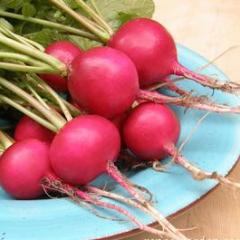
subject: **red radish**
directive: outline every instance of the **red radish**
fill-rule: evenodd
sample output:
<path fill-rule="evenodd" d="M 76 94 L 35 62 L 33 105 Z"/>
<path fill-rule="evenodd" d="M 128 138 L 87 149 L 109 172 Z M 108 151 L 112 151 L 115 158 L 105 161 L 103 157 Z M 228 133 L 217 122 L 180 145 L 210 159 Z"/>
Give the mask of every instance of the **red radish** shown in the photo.
<path fill-rule="evenodd" d="M 117 159 L 120 149 L 120 137 L 117 129 L 111 122 L 101 117 L 94 115 L 84 115 L 76 118 L 66 124 L 55 137 L 50 148 L 50 159 L 54 172 L 62 179 L 67 182 L 72 184 L 83 185 L 87 184 L 93 180 L 102 173 L 106 172 L 108 161 L 114 161 Z"/>
<path fill-rule="evenodd" d="M 34 138 L 42 141 L 51 142 L 55 135 L 53 132 L 46 128 L 41 125 L 27 116 L 23 116 L 18 123 L 15 129 L 14 134 L 14 139 L 17 141 L 21 141 L 21 140 Z"/>
<path fill-rule="evenodd" d="M 174 112 L 169 108 L 164 105 L 157 104 L 151 103 L 145 103 L 134 109 L 130 115 L 125 122 L 123 130 L 124 139 L 127 145 L 131 151 L 141 158 L 145 160 L 152 160 L 161 159 L 169 153 L 165 150 L 165 146 L 169 144 L 174 144 L 177 142 L 180 132 L 180 124 L 178 119 Z"/>
<path fill-rule="evenodd" d="M 135 187 L 128 182 L 117 169 L 114 165 L 114 163 L 118 156 L 120 149 L 120 136 L 118 131 L 112 122 L 102 117 L 95 115 L 86 115 L 84 116 L 80 116 L 72 120 L 65 125 L 54 138 L 50 148 L 50 161 L 53 169 L 57 176 L 68 183 L 79 186 L 79 185 L 83 186 L 87 185 L 98 176 L 104 173 L 108 174 L 127 190 L 130 194 L 134 196 L 138 202 L 144 205 L 155 217 L 160 223 L 166 224 L 166 227 L 174 237 L 178 236 L 178 239 L 185 239 L 183 235 L 178 232 L 162 218 L 144 198 L 136 191 Z"/>
<path fill-rule="evenodd" d="M 48 157 L 49 151 L 49 147 L 47 143 L 40 141 L 36 139 L 29 139 L 15 143 L 11 146 L 5 151 L 1 157 L 0 166 L 0 183 L 4 190 L 12 196 L 18 199 L 34 199 L 39 197 L 43 195 L 43 190 L 41 185 L 41 181 L 44 176 L 46 176 L 50 169 Z"/>
<path fill-rule="evenodd" d="M 232 82 L 224 83 L 219 82 L 212 78 L 199 74 L 193 72 L 178 63 L 176 46 L 173 38 L 167 30 L 159 23 L 153 20 L 144 18 L 141 18 L 132 20 L 123 25 L 113 36 L 108 44 L 109 46 L 122 51 L 128 55 L 136 65 L 139 75 L 141 86 L 147 86 L 162 81 L 167 75 L 174 74 L 192 79 L 202 84 L 202 85 L 218 89 L 229 92 L 233 92 L 240 89 L 240 85 Z"/>
<path fill-rule="evenodd" d="M 58 41 L 49 45 L 45 50 L 46 53 L 56 58 L 66 65 L 68 69 L 70 67 L 69 66 L 75 57 L 76 57 L 82 54 L 82 50 L 78 47 L 72 43 L 68 41 Z M 59 75 L 53 74 L 41 74 L 41 78 L 47 82 L 52 88 L 58 91 L 66 91 L 67 89 L 67 79 Z"/>
<path fill-rule="evenodd" d="M 213 173 L 206 172 L 193 165 L 179 153 L 175 146 L 175 144 L 179 136 L 180 130 L 180 124 L 178 119 L 174 112 L 170 108 L 165 105 L 150 103 L 146 103 L 140 105 L 132 111 L 125 123 L 123 131 L 124 139 L 126 144 L 130 150 L 144 161 L 153 161 L 160 160 L 166 156 L 172 156 L 175 163 L 182 166 L 191 173 L 194 178 L 198 180 L 210 179 L 214 179 L 224 184 L 240 188 L 240 184 L 231 181 L 215 172 Z"/>
<path fill-rule="evenodd" d="M 127 217 L 141 229 L 157 235 L 161 236 L 165 233 L 144 225 L 140 222 L 132 215 L 124 209 L 115 205 L 96 199 L 87 193 L 77 189 L 70 185 L 62 183 L 51 171 L 49 161 L 49 147 L 47 144 L 36 139 L 27 139 L 13 144 L 12 146 L 7 149 L 1 157 L 0 166 L 0 183 L 2 188 L 14 198 L 28 200 L 38 198 L 44 194 L 43 187 L 47 177 L 52 183 L 51 190 L 63 192 L 71 197 L 73 191 L 75 195 L 75 201 L 77 197 L 87 202 L 97 206 L 114 210 Z M 171 234 L 166 233 L 166 236 L 171 236 Z"/>
<path fill-rule="evenodd" d="M 129 57 L 120 51 L 107 47 L 99 47 L 90 50 L 75 58 L 71 65 L 71 70 L 68 82 L 69 91 L 74 101 L 82 108 L 91 113 L 100 115 L 112 119 L 124 113 L 131 107 L 135 100 L 140 101 L 154 101 L 164 103 L 171 103 L 183 106 L 217 112 L 221 112 L 240 113 L 240 108 L 233 108 L 223 105 L 218 105 L 209 101 L 205 98 L 188 96 L 187 97 L 170 97 L 148 91 L 140 90 L 138 80 L 138 74 L 135 66 Z"/>
<path fill-rule="evenodd" d="M 91 113 L 98 114 L 105 117 L 110 118 L 116 117 L 126 111 L 134 101 L 137 95 L 139 88 L 137 71 L 131 60 L 123 53 L 114 49 L 106 47 L 98 47 L 88 51 L 73 60 L 71 67 L 71 72 L 69 76 L 68 85 L 70 93 L 72 97 L 80 107 L 82 107 Z"/>

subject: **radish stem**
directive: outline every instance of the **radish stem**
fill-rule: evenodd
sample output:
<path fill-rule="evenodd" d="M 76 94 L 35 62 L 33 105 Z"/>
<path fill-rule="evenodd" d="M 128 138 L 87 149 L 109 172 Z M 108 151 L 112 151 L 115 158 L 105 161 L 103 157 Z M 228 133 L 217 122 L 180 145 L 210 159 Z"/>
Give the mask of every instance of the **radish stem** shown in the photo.
<path fill-rule="evenodd" d="M 30 95 L 24 91 L 20 88 L 13 84 L 3 78 L 0 77 L 0 84 L 20 97 L 33 106 L 37 110 L 42 114 L 53 124 L 59 129 L 61 128 L 65 125 L 66 121 L 64 118 L 57 116 L 56 116 L 54 112 L 46 108 L 34 98 Z"/>
<path fill-rule="evenodd" d="M 0 68 L 3 69 L 10 71 L 28 72 L 29 73 L 54 73 L 57 71 L 47 66 L 30 66 L 18 64 L 7 62 L 0 62 Z"/>
<path fill-rule="evenodd" d="M 0 35 L 0 43 L 1 43 L 7 46 L 20 52 L 38 59 L 49 64 L 51 66 L 56 70 L 56 73 L 60 73 L 63 76 L 67 75 L 67 73 L 66 66 L 63 64 L 58 60 L 38 50 L 34 49 L 30 47 L 20 43 L 5 36 L 1 34 Z"/>
<path fill-rule="evenodd" d="M 2 131 L 0 131 L 0 141 L 4 148 L 5 149 L 6 149 L 12 145 L 14 141 L 13 139 L 12 139 L 6 134 Z"/>
<path fill-rule="evenodd" d="M 109 35 L 104 32 L 103 32 L 99 29 L 97 27 L 84 17 L 76 12 L 66 5 L 63 1 L 55 0 L 48 0 L 60 9 L 68 14 L 81 24 L 83 26 L 97 36 L 98 36 L 99 39 L 105 43 L 109 40 Z"/>
<path fill-rule="evenodd" d="M 17 53 L 7 52 L 0 51 L 0 58 L 4 58 L 14 60 L 16 60 L 28 63 L 33 65 L 34 66 L 41 66 L 47 68 L 49 68 L 50 69 L 48 65 L 43 63 L 42 62 L 35 59 L 31 57 L 21 54 Z"/>
<path fill-rule="evenodd" d="M 75 2 L 90 16 L 94 21 L 95 19 L 95 22 L 104 28 L 110 35 L 110 36 L 113 35 L 113 31 L 109 26 L 104 20 L 103 18 L 102 18 L 90 7 L 82 0 L 75 0 Z"/>
<path fill-rule="evenodd" d="M 30 75 L 32 76 L 28 76 L 28 79 L 39 82 L 42 87 L 51 95 L 59 106 L 65 116 L 67 120 L 68 121 L 72 120 L 72 118 L 71 114 L 63 101 L 63 100 L 53 89 L 40 78 L 36 75 Z"/>
<path fill-rule="evenodd" d="M 0 101 L 4 102 L 18 110 L 24 114 L 28 116 L 37 122 L 50 130 L 54 132 L 57 132 L 58 130 L 56 127 L 44 119 L 40 117 L 36 114 L 19 104 L 7 97 L 2 95 L 0 95 Z"/>
<path fill-rule="evenodd" d="M 27 85 L 27 87 L 31 92 L 34 97 L 42 104 L 45 108 L 50 109 L 50 108 L 45 102 L 42 98 L 31 86 Z"/>
<path fill-rule="evenodd" d="M 59 30 L 70 34 L 77 35 L 83 37 L 85 37 L 92 40 L 97 40 L 96 36 L 95 36 L 92 34 L 82 30 L 76 28 L 61 24 L 49 21 L 42 19 L 30 17 L 25 17 L 22 15 L 8 12 L 4 11 L 0 11 L 0 16 L 7 17 L 24 21 L 34 23 Z"/>

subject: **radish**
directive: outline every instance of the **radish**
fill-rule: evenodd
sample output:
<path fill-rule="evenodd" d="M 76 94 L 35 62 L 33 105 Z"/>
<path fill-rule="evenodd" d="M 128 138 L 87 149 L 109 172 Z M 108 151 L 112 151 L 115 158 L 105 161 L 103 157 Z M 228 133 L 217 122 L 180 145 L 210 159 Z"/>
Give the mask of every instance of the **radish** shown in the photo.
<path fill-rule="evenodd" d="M 52 142 L 50 149 L 50 159 L 54 172 L 62 179 L 69 183 L 76 185 L 85 185 L 89 183 L 102 173 L 107 172 L 107 166 L 109 161 L 113 162 L 117 159 L 120 149 L 120 139 L 119 132 L 111 122 L 97 115 L 86 115 L 84 116 L 80 116 L 70 121 L 61 129 Z"/>
<path fill-rule="evenodd" d="M 41 125 L 27 116 L 23 116 L 20 120 L 16 126 L 14 133 L 14 138 L 16 141 L 20 141 L 26 139 L 33 138 L 50 143 L 54 137 L 54 133 Z"/>
<path fill-rule="evenodd" d="M 107 27 L 105 20 L 82 1 L 79 2 L 84 11 L 96 21 L 95 23 L 81 14 L 76 12 L 72 9 L 66 3 L 55 0 L 50 1 L 58 8 L 69 15 L 91 32 L 97 36 L 101 41 L 109 46 L 119 50 L 128 55 L 137 67 L 141 87 L 148 87 L 154 83 L 161 81 L 173 91 L 183 96 L 184 99 L 177 99 L 177 104 L 188 107 L 208 110 L 218 112 L 230 112 L 239 113 L 239 109 L 226 108 L 224 105 L 216 105 L 206 98 L 204 100 L 200 97 L 193 97 L 191 93 L 178 87 L 167 78 L 168 75 L 175 74 L 192 79 L 206 86 L 228 92 L 234 93 L 240 89 L 240 85 L 236 83 L 230 82 L 225 83 L 219 82 L 215 79 L 199 74 L 193 72 L 180 65 L 177 59 L 177 52 L 175 43 L 172 37 L 162 25 L 153 20 L 144 18 L 140 18 L 132 20 L 126 23 L 115 33 Z M 101 109 L 107 117 L 110 112 L 105 112 L 99 107 L 100 103 L 96 103 L 96 99 L 101 99 L 101 104 L 106 98 L 105 94 L 99 97 L 96 89 L 89 94 L 86 94 L 82 99 L 79 95 L 85 90 L 78 91 L 73 89 L 73 85 L 78 90 L 80 85 L 86 87 L 86 83 L 89 79 L 90 73 L 88 73 L 84 81 L 78 81 L 77 77 L 81 72 L 73 70 L 76 77 L 73 83 L 69 85 L 75 99 L 79 98 L 77 102 L 83 104 L 83 107 L 89 108 L 90 112 L 96 113 L 102 115 Z M 103 87 L 99 83 L 93 85 L 98 86 L 101 93 Z M 164 96 L 160 96 L 158 102 L 162 102 Z M 175 103 L 175 99 L 168 99 L 171 103 Z M 89 100 L 90 94 L 95 100 Z M 118 116 L 114 113 L 110 118 Z M 120 90 L 120 94 L 126 97 Z M 101 71 L 100 76 L 104 76 Z M 113 90 L 110 86 L 110 92 Z M 76 69 L 79 67 L 75 64 Z M 112 66 L 111 62 L 108 66 Z M 112 95 L 108 95 L 109 99 Z M 179 104 L 179 100 L 181 100 L 181 104 Z M 95 70 L 92 66 L 92 71 Z M 88 66 L 90 65 L 88 60 Z"/>
<path fill-rule="evenodd" d="M 12 196 L 18 199 L 34 199 L 39 197 L 43 195 L 43 190 L 41 185 L 41 181 L 43 177 L 47 174 L 50 169 L 50 165 L 48 159 L 49 147 L 47 143 L 40 141 L 36 139 L 28 139 L 14 144 L 5 151 L 1 157 L 0 166 L 0 183 L 6 192 Z"/>
<path fill-rule="evenodd" d="M 57 175 L 59 177 L 68 183 L 79 186 L 79 185 L 83 186 L 87 185 L 101 174 L 106 173 L 119 183 L 123 187 L 141 204 L 158 220 L 160 224 L 164 224 L 165 226 L 175 239 L 176 235 L 180 239 L 186 239 L 182 234 L 177 232 L 169 223 L 165 221 L 162 217 L 143 196 L 137 192 L 135 187 L 125 179 L 117 169 L 114 164 L 118 156 L 120 149 L 120 136 L 118 131 L 114 124 L 108 120 L 96 115 L 86 115 L 84 116 L 80 116 L 72 120 L 65 125 L 54 138 L 50 148 L 50 160 L 52 168 Z"/>
<path fill-rule="evenodd" d="M 213 173 L 206 172 L 193 165 L 179 153 L 175 146 L 179 136 L 180 130 L 180 124 L 178 119 L 174 112 L 170 108 L 165 105 L 150 103 L 144 103 L 134 109 L 125 122 L 123 130 L 124 140 L 130 150 L 144 161 L 152 161 L 160 160 L 167 156 L 171 156 L 176 164 L 179 164 L 191 173 L 194 179 L 200 180 L 209 179 L 214 179 L 229 186 L 240 188 L 240 184 L 231 181 L 215 172 Z"/>
<path fill-rule="evenodd" d="M 18 71 L 30 73 L 34 75 L 33 73 L 56 74 L 63 77 L 70 75 L 69 84 L 69 88 L 74 99 L 79 105 L 91 113 L 99 114 L 108 118 L 113 118 L 127 110 L 131 105 L 139 92 L 138 82 L 136 80 L 137 76 L 137 72 L 136 68 L 129 58 L 120 51 L 113 53 L 113 49 L 107 48 L 100 48 L 91 50 L 86 53 L 83 58 L 79 57 L 69 66 L 48 54 L 44 53 L 33 46 L 26 45 L 22 42 L 15 41 L 17 39 L 28 40 L 11 32 L 5 36 L 0 35 L 0 43 L 12 49 L 13 53 L 4 52 L 1 56 L 7 59 L 16 61 L 19 63 L 3 62 L 0 63 L 0 68 L 14 71 Z M 154 101 L 166 101 L 175 104 L 176 100 L 178 105 L 201 109 L 206 109 L 218 112 L 229 112 L 240 113 L 239 109 L 223 106 L 216 106 L 209 101 L 199 102 L 199 98 L 192 97 L 191 95 L 186 99 L 185 97 L 178 99 L 161 96 L 157 99 L 154 94 Z M 96 57 L 100 61 L 88 61 L 84 64 L 84 59 L 90 55 Z M 153 98 L 150 92 L 146 98 L 146 91 L 144 94 L 144 100 L 150 100 Z M 98 70 L 93 66 L 95 63 L 99 67 Z M 81 76 L 83 69 L 85 73 L 83 78 Z M 97 73 L 101 77 L 96 80 Z M 117 74 L 115 78 L 110 73 Z M 110 63 L 108 67 L 103 63 Z M 100 68 L 107 73 L 101 72 Z M 141 92 L 139 97 L 143 98 Z M 130 81 L 126 81 L 131 78 L 134 77 Z M 96 56 L 93 55 L 96 50 Z M 107 88 L 104 84 L 108 84 Z M 64 110 L 64 114 L 68 113 Z M 90 68 L 85 68 L 86 65 Z M 105 59 L 107 61 L 101 61 Z M 80 66 L 82 71 L 80 71 Z"/>
<path fill-rule="evenodd" d="M 114 210 L 126 217 L 144 231 L 146 231 L 159 236 L 167 236 L 171 237 L 172 235 L 144 225 L 126 210 L 113 204 L 104 202 L 93 197 L 86 192 L 84 192 L 68 184 L 63 183 L 51 170 L 49 159 L 49 145 L 46 143 L 36 139 L 26 139 L 13 144 L 5 151 L 1 157 L 0 166 L 0 183 L 2 188 L 13 197 L 20 200 L 23 199 L 28 200 L 37 198 L 43 196 L 47 189 L 46 190 L 47 185 L 52 192 L 54 190 L 65 194 L 77 201 L 76 196 L 86 202 L 97 206 Z M 127 200 L 127 198 L 121 197 L 121 200 L 128 204 L 140 209 L 145 212 L 149 213 L 147 210 L 137 203 Z M 110 193 L 102 191 L 96 194 L 100 196 L 103 193 L 113 196 Z M 49 181 L 51 181 L 51 186 L 49 187 Z M 74 192 L 75 196 L 72 195 Z"/>
<path fill-rule="evenodd" d="M 123 113 L 131 106 L 137 95 L 139 87 L 138 82 L 138 75 L 135 67 L 131 60 L 123 53 L 114 49 L 106 47 L 99 47 L 90 50 L 75 58 L 71 65 L 71 71 L 69 76 L 68 85 L 69 90 L 72 97 L 77 104 L 91 113 L 97 114 L 109 118 L 113 118 Z"/>
<path fill-rule="evenodd" d="M 67 69 L 71 63 L 74 59 L 76 57 L 82 54 L 82 50 L 78 47 L 72 43 L 68 41 L 58 41 L 51 44 L 45 49 L 45 53 L 46 53 L 56 58 L 66 65 Z M 67 89 L 67 82 L 66 78 L 65 78 L 60 75 L 52 74 L 42 74 L 41 77 L 44 80 L 54 89 L 58 91 L 66 91 Z"/>
<path fill-rule="evenodd" d="M 181 97 L 172 97 L 144 90 L 140 90 L 137 71 L 135 66 L 129 57 L 120 51 L 109 47 L 97 47 L 82 54 L 74 59 L 70 67 L 71 71 L 69 75 L 68 84 L 69 91 L 74 101 L 82 108 L 91 113 L 100 115 L 112 119 L 124 113 L 131 107 L 135 100 L 140 101 L 154 101 L 162 103 L 170 103 L 182 106 L 217 112 L 222 113 L 220 112 L 240 113 L 240 108 L 236 107 L 237 108 L 212 103 L 207 98 L 187 96 Z"/>
<path fill-rule="evenodd" d="M 130 21 L 123 25 L 112 37 L 108 44 L 109 46 L 124 52 L 130 57 L 136 66 L 139 74 L 140 84 L 143 87 L 162 81 L 167 75 L 174 74 L 195 80 L 204 86 L 206 86 L 228 92 L 234 92 L 240 89 L 240 85 L 236 83 L 230 82 L 225 83 L 219 82 L 215 79 L 199 74 L 193 72 L 183 66 L 178 62 L 176 45 L 173 38 L 167 30 L 159 23 L 153 20 L 144 18 L 139 18 Z"/>

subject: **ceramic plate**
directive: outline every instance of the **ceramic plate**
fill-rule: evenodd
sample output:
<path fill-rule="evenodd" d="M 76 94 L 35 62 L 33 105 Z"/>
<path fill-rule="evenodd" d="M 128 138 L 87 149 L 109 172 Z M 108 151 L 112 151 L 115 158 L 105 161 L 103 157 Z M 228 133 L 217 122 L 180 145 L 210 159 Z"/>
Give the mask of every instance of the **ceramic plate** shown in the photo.
<path fill-rule="evenodd" d="M 62 240 L 82 240 L 103 238 L 127 232 L 135 229 L 135 226 L 127 222 L 116 222 L 99 218 L 92 214 L 89 210 L 80 207 L 65 199 L 51 199 L 28 201 L 17 201 L 10 198 L 0 189 L 0 235 L 6 240 L 51 240 L 55 239 Z M 190 142 L 186 145 L 183 151 L 184 155 L 195 164 L 204 169 L 210 171 L 217 171 L 225 176 L 228 173 L 237 161 L 240 151 L 239 139 L 240 137 L 240 124 L 239 117 L 230 115 L 226 115 L 210 114 L 200 126 L 192 137 Z M 165 173 L 157 173 L 150 169 L 145 170 L 131 176 L 131 181 L 148 188 L 154 195 L 156 203 L 156 207 L 166 216 L 173 214 L 190 205 L 194 202 L 199 199 L 214 187 L 216 183 L 212 181 L 196 182 L 180 166 L 173 166 Z M 185 112 L 183 108 L 174 108 L 181 119 L 182 130 L 179 144 L 186 138 L 204 112 L 192 110 Z M 196 69 L 208 63 L 207 61 L 196 53 L 184 47 L 178 46 L 179 58 L 182 64 L 192 69 Z M 196 84 L 191 81 L 184 81 L 179 84 L 189 90 L 193 89 L 202 94 L 212 95 L 212 91 Z M 236 97 L 215 92 L 213 98 L 219 102 L 235 104 L 240 102 Z M 225 80 L 228 78 L 216 67 L 212 65 L 203 71 L 207 74 L 216 76 L 220 79 Z M 153 223 L 152 219 L 135 210 L 129 208 L 139 219 L 146 224 Z M 108 214 L 113 215 L 113 213 L 100 210 L 102 214 Z M 115 190 L 121 192 L 120 187 Z"/>

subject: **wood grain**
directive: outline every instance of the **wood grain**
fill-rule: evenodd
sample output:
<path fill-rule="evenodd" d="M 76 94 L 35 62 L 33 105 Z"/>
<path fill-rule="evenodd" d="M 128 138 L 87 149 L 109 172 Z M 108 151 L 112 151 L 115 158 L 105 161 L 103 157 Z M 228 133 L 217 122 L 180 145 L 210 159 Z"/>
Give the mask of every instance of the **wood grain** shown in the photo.
<path fill-rule="evenodd" d="M 156 12 L 154 18 L 166 26 L 178 42 L 200 53 L 209 59 L 213 59 L 218 55 L 227 49 L 232 46 L 240 45 L 240 0 L 155 0 L 156 6 Z M 240 193 L 227 190 L 222 187 L 219 187 L 204 199 L 183 213 L 170 220 L 179 228 L 187 228 L 196 227 L 196 230 L 186 232 L 187 236 L 193 239 L 236 239 L 240 239 Z M 236 48 L 226 54 L 219 60 L 216 63 L 232 80 L 240 82 L 240 63 L 239 59 L 240 53 L 240 48 Z M 135 237 L 126 238 L 131 240 L 152 239 L 156 238 L 147 234 L 142 234 Z M 232 173 L 231 177 L 236 180 L 240 180 L 240 166 L 239 164 Z"/>

